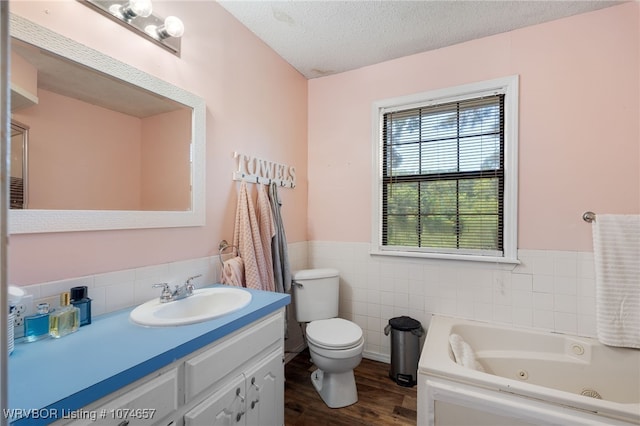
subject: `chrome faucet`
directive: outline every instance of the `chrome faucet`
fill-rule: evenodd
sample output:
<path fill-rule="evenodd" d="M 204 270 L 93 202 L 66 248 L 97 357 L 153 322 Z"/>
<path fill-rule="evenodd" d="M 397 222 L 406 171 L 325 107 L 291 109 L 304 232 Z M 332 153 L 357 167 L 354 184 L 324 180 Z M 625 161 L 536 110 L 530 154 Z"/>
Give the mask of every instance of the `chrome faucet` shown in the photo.
<path fill-rule="evenodd" d="M 171 291 L 168 283 L 163 283 L 153 284 L 153 288 L 159 287 L 163 288 L 160 298 L 160 303 L 165 303 L 182 299 L 188 297 L 192 295 L 195 288 L 194 284 L 191 282 L 196 278 L 203 276 L 201 275 L 197 275 L 188 278 L 184 285 L 180 286 L 176 285 L 174 290 Z"/>
<path fill-rule="evenodd" d="M 151 286 L 155 288 L 159 287 L 163 287 L 163 289 L 160 298 L 160 303 L 164 303 L 172 301 L 172 293 L 169 287 L 169 283 L 157 283 L 159 284 L 154 284 Z"/>

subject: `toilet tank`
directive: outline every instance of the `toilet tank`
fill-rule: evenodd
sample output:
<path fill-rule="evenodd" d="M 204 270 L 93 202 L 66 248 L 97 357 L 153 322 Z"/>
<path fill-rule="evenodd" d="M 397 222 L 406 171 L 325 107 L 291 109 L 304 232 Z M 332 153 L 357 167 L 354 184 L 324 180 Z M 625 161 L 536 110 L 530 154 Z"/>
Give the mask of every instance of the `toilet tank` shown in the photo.
<path fill-rule="evenodd" d="M 334 318 L 338 316 L 339 284 L 339 273 L 336 269 L 310 269 L 297 271 L 293 277 L 293 290 L 296 319 L 299 322 L 307 322 L 322 319 Z"/>

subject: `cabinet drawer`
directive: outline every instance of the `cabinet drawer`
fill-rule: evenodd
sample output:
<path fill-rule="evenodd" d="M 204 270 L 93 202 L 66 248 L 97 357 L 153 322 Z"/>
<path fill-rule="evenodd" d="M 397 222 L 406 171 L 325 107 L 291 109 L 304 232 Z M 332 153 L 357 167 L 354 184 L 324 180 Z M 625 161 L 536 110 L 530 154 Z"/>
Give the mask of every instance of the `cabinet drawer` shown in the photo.
<path fill-rule="evenodd" d="M 82 409 L 86 412 L 97 414 L 97 420 L 83 418 L 70 422 L 62 422 L 62 424 L 74 426 L 105 425 L 129 425 L 127 426 L 158 424 L 158 422 L 178 409 L 178 372 L 175 368 L 139 386 L 132 386 L 131 390 L 122 393 L 116 398 L 108 402 L 98 401 L 96 405 L 91 405 Z"/>
<path fill-rule="evenodd" d="M 130 426 L 154 424 L 178 409 L 178 377 L 177 370 L 173 369 L 145 383 L 96 409 L 97 413 L 107 413 L 104 419 L 99 422 L 103 424 L 111 424 L 115 425 L 126 424 Z"/>
<path fill-rule="evenodd" d="M 281 310 L 279 313 L 264 320 L 237 334 L 185 362 L 185 394 L 186 402 L 236 369 L 256 355 L 282 339 L 284 322 Z"/>

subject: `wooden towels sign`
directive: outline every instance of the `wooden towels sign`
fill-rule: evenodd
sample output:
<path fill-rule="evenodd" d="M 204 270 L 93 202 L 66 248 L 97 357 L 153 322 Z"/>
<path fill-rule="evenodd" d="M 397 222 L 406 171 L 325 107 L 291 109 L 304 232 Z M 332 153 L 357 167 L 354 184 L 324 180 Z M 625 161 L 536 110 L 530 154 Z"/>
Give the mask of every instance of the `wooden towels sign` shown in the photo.
<path fill-rule="evenodd" d="M 234 152 L 234 156 L 237 160 L 237 170 L 233 175 L 233 180 L 265 184 L 275 183 L 280 186 L 295 188 L 296 182 L 296 172 L 295 167 L 286 165 L 244 154 Z"/>

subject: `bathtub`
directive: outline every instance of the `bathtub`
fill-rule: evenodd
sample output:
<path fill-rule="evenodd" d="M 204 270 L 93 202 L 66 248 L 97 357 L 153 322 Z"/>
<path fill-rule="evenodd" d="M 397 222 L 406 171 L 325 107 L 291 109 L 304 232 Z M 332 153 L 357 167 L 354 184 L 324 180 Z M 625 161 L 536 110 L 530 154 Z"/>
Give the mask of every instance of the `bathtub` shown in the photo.
<path fill-rule="evenodd" d="M 431 321 L 419 362 L 418 375 L 418 425 L 492 425 L 640 425 L 640 350 L 608 347 L 593 339 L 505 326 L 435 315 Z M 469 345 L 484 372 L 457 364 L 449 340 L 450 334 L 458 334 Z"/>

